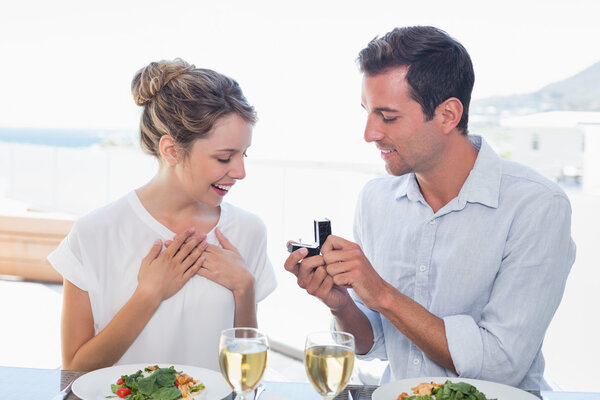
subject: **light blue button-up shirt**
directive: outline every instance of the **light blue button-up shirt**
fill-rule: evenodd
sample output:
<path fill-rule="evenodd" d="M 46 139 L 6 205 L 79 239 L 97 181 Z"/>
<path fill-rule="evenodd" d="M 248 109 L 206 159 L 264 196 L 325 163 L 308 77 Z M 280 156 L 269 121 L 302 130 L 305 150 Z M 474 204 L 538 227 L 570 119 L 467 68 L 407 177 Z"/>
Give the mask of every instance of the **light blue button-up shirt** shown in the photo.
<path fill-rule="evenodd" d="M 459 377 L 496 381 L 529 390 L 547 387 L 543 381 L 544 361 L 541 350 L 545 333 L 562 297 L 568 273 L 575 259 L 575 245 L 570 236 L 571 207 L 567 196 L 557 185 L 528 168 L 500 158 L 480 136 L 470 136 L 471 143 L 479 150 L 475 165 L 457 196 L 435 214 L 425 201 L 413 173 L 398 177 L 386 176 L 370 181 L 362 191 L 357 206 L 354 231 L 355 239 L 379 274 L 388 282 L 444 321 L 448 346 Z M 401 333 L 382 315 L 365 307 L 355 293 L 350 292 L 370 321 L 374 332 L 375 342 L 371 350 L 362 358 L 378 358 L 390 360 L 381 382 L 412 377 L 456 376 L 432 360 Z"/>

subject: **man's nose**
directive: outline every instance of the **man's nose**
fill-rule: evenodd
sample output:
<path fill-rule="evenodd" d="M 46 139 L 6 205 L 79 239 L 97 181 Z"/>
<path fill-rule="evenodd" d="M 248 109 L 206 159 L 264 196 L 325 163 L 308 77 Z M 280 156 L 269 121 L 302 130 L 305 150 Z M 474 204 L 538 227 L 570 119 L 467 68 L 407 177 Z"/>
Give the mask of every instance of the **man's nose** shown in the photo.
<path fill-rule="evenodd" d="M 374 116 L 369 116 L 367 120 L 364 132 L 364 140 L 369 143 L 383 139 L 384 135 L 379 128 L 377 123 L 374 120 Z"/>

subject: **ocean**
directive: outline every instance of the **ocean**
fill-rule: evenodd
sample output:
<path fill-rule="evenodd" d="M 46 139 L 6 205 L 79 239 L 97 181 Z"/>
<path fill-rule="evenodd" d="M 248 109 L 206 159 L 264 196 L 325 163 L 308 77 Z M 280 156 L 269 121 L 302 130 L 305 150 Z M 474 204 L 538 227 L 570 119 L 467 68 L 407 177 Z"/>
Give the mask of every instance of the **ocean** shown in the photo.
<path fill-rule="evenodd" d="M 0 142 L 38 145 L 58 147 L 76 148 L 87 147 L 96 145 L 123 144 L 127 144 L 134 143 L 137 139 L 137 132 L 131 132 L 115 130 L 94 130 L 84 129 L 76 130 L 54 129 L 26 128 L 12 128 L 2 127 L 0 130 Z"/>

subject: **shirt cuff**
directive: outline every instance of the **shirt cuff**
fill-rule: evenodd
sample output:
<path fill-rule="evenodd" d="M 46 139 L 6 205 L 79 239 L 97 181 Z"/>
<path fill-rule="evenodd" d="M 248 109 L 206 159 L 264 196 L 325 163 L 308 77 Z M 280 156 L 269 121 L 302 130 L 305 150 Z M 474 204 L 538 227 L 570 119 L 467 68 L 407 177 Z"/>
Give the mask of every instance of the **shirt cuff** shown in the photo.
<path fill-rule="evenodd" d="M 481 373 L 483 362 L 483 344 L 479 328 L 472 317 L 467 315 L 454 315 L 443 318 L 449 351 L 455 368 L 460 377 L 478 378 Z"/>

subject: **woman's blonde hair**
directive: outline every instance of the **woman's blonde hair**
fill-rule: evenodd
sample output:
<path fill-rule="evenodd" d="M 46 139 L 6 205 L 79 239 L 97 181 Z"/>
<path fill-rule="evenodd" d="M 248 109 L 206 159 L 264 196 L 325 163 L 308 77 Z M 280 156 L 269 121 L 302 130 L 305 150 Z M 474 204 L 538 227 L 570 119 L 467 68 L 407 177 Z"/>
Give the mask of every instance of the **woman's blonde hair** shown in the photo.
<path fill-rule="evenodd" d="M 207 135 L 217 120 L 234 112 L 251 124 L 255 124 L 257 118 L 254 108 L 248 103 L 236 81 L 213 70 L 196 68 L 182 59 L 178 58 L 174 60 L 164 60 L 151 63 L 137 72 L 132 80 L 131 89 L 135 103 L 144 108 L 140 123 L 140 142 L 144 151 L 160 159 L 159 142 L 162 135 L 171 135 L 186 155 L 194 141 Z"/>

